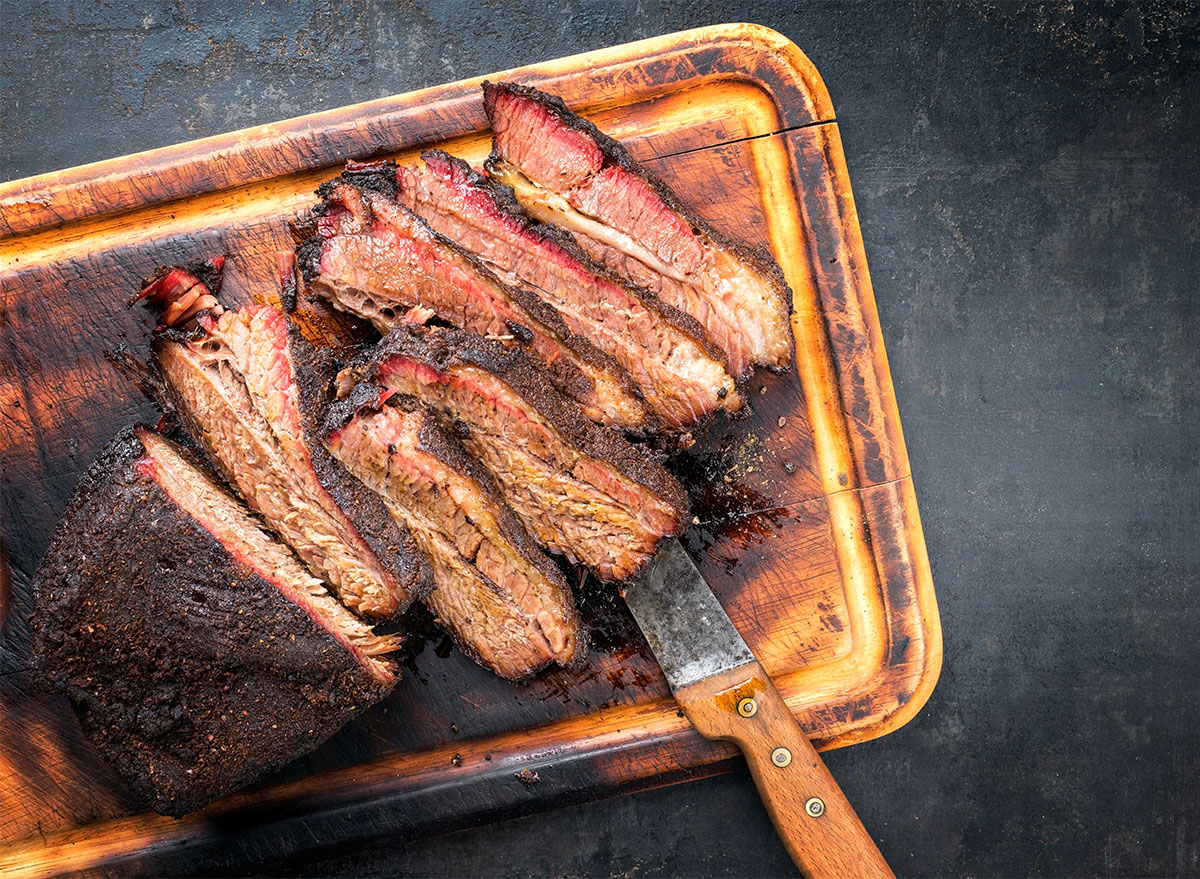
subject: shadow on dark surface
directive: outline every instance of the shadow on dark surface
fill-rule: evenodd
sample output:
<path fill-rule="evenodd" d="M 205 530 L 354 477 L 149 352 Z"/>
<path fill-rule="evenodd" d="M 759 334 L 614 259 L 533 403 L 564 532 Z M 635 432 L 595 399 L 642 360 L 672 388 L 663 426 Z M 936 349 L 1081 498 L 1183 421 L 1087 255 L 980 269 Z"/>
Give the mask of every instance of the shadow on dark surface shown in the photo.
<path fill-rule="evenodd" d="M 408 5 L 295 2 L 284 7 L 204 2 L 146 12 L 62 2 L 5 5 L 8 42 L 0 67 L 1 167 L 12 178 L 702 24 L 743 19 L 773 26 L 808 52 L 832 93 L 853 183 L 942 613 L 946 658 L 939 686 L 919 718 L 887 738 L 827 755 L 831 768 L 899 875 L 1200 875 L 1200 723 L 1197 576 L 1200 525 L 1196 267 L 1199 263 L 1200 15 L 1191 4 L 1022 5 L 835 3 L 816 5 L 651 2 L 555 3 L 547 10 L 507 3 L 429 2 Z M 521 876 L 792 875 L 745 772 L 410 843 L 263 870 L 290 875 Z"/>
<path fill-rule="evenodd" d="M 536 877 L 551 876 L 567 879 L 605 875 L 637 877 L 702 875 L 738 877 L 799 875 L 774 831 L 747 771 L 742 763 L 733 775 L 689 782 L 604 801 L 607 818 L 596 821 L 596 804 L 576 805 L 455 834 L 444 835 L 408 843 L 401 850 L 382 847 L 369 851 L 273 866 L 270 875 L 292 877 L 320 875 L 423 877 L 484 876 Z M 735 836 L 726 842 L 713 839 L 710 825 L 701 817 L 713 800 L 721 801 Z M 527 842 L 523 849 L 512 845 L 517 835 Z M 642 839 L 640 847 L 629 844 Z"/>

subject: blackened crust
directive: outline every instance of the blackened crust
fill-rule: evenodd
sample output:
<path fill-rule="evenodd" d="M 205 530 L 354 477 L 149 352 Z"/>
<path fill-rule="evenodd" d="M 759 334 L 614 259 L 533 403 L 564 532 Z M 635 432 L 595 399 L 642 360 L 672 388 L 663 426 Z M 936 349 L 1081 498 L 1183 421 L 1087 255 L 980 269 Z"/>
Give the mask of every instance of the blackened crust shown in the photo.
<path fill-rule="evenodd" d="M 321 436 L 326 439 L 332 434 L 341 430 L 363 410 L 378 410 L 387 394 L 383 387 L 368 381 L 359 381 L 344 398 L 335 400 L 328 408 L 322 430 Z"/>
<path fill-rule="evenodd" d="M 296 255 L 294 251 L 282 251 L 277 254 L 277 266 L 279 271 L 280 295 L 281 309 L 287 313 L 294 312 L 298 304 L 299 292 L 297 280 L 297 270 Z"/>
<path fill-rule="evenodd" d="M 214 297 L 220 294 L 223 283 L 223 267 L 227 257 L 221 256 L 205 260 L 196 261 L 188 264 L 186 269 L 205 285 Z"/>
<path fill-rule="evenodd" d="M 299 292 L 294 274 L 287 283 L 281 284 L 280 299 L 282 310 L 288 313 L 294 312 L 298 304 Z"/>
<path fill-rule="evenodd" d="M 652 291 L 632 285 L 598 263 L 583 251 L 572 234 L 561 228 L 538 221 L 519 202 L 512 187 L 497 180 L 481 176 L 464 161 L 439 149 L 424 151 L 421 156 L 448 162 L 476 188 L 487 193 L 500 212 L 515 220 L 540 240 L 547 241 L 560 248 L 592 274 L 627 289 L 650 311 L 657 313 L 662 320 L 693 340 L 708 356 L 727 368 L 726 354 L 713 340 L 710 335 L 694 317 L 662 300 Z"/>
<path fill-rule="evenodd" d="M 130 464 L 144 454 L 144 448 L 134 434 L 133 428 L 129 427 L 120 431 L 114 439 L 98 453 L 97 457 L 73 489 L 68 504 L 57 525 L 49 547 L 33 580 L 35 594 L 44 569 L 49 559 L 71 551 L 65 546 L 79 539 L 64 523 L 82 519 L 81 508 L 91 502 L 99 486 L 111 478 L 113 473 L 127 470 Z"/>
<path fill-rule="evenodd" d="M 234 559 L 220 542 L 175 504 L 157 482 L 134 469 L 145 450 L 129 428 L 104 449 L 75 490 L 48 550 L 34 576 L 34 644 L 41 670 L 53 687 L 67 693 L 88 736 L 134 791 L 161 813 L 178 816 L 190 812 L 317 747 L 356 713 L 386 695 L 390 687 L 377 681 L 342 644 L 260 575 Z"/>
<path fill-rule="evenodd" d="M 380 162 L 364 163 L 348 162 L 340 177 L 359 188 L 380 193 L 393 201 L 397 194 L 395 172 L 397 167 L 395 162 L 389 160 Z M 323 184 L 322 189 L 331 185 L 332 182 Z M 325 194 L 319 189 L 318 194 L 325 198 Z"/>
<path fill-rule="evenodd" d="M 338 370 L 330 351 L 317 348 L 304 339 L 296 324 L 289 317 L 287 321 L 289 347 L 297 386 L 301 425 L 317 478 L 354 525 L 385 568 L 395 576 L 411 600 L 419 600 L 428 595 L 434 587 L 432 572 L 407 527 L 395 521 L 377 495 L 350 474 L 327 450 L 323 441 L 326 419 L 334 397 L 333 382 Z"/>
<path fill-rule="evenodd" d="M 314 234 L 298 244 L 296 251 L 296 263 L 301 278 L 306 284 L 310 284 L 320 275 L 320 262 L 324 246 L 324 242 L 320 235 Z"/>
<path fill-rule="evenodd" d="M 651 490 L 678 512 L 682 522 L 688 514 L 688 498 L 682 486 L 662 465 L 663 457 L 631 443 L 615 431 L 593 423 L 584 416 L 578 405 L 549 386 L 535 364 L 518 351 L 508 349 L 472 333 L 450 328 L 418 328 L 402 324 L 391 331 L 368 356 L 365 372 L 374 381 L 381 365 L 391 356 L 408 357 L 443 374 L 460 366 L 475 366 L 494 375 L 506 383 L 570 442 L 591 457 L 606 461 L 633 481 Z"/>
<path fill-rule="evenodd" d="M 651 186 L 668 207 L 717 245 L 731 251 L 770 280 L 778 296 L 784 302 L 788 315 L 792 313 L 792 293 L 781 269 L 766 249 L 735 240 L 720 232 L 688 208 L 666 184 L 638 163 L 618 141 L 607 135 L 589 121 L 572 112 L 560 97 L 548 94 L 531 87 L 509 82 L 492 83 L 485 80 L 483 86 L 485 111 L 491 125 L 493 121 L 495 96 L 498 90 L 507 90 L 538 102 L 565 125 L 593 139 L 606 160 L 639 177 Z M 503 158 L 493 151 L 487 162 L 488 166 Z M 781 371 L 787 367 L 772 367 L 772 371 Z"/>

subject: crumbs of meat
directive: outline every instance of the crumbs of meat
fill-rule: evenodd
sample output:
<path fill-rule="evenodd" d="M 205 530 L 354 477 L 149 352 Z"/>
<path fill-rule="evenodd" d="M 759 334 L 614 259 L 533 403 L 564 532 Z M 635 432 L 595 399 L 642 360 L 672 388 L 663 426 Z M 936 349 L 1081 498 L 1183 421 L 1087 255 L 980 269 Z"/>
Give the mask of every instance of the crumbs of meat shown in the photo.
<path fill-rule="evenodd" d="M 538 772 L 525 768 L 514 774 L 515 778 L 525 787 L 529 787 L 540 782 L 540 776 Z"/>

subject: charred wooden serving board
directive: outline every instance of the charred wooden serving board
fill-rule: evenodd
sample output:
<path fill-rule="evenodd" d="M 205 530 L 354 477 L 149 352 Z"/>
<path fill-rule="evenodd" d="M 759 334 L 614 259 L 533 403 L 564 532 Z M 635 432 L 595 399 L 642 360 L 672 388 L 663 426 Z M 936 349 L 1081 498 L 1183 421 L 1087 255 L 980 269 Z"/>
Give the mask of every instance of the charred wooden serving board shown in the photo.
<path fill-rule="evenodd" d="M 645 644 L 613 590 L 585 583 L 580 598 L 592 641 L 592 661 L 580 671 L 553 671 L 523 685 L 508 684 L 474 666 L 432 632 L 393 695 L 314 753 L 261 784 L 178 821 L 143 812 L 83 739 L 65 698 L 38 693 L 29 647 L 30 577 L 77 478 L 120 426 L 157 416 L 102 355 L 122 344 L 146 353 L 150 318 L 124 304 L 140 278 L 158 265 L 230 252 L 223 298 L 234 304 L 277 297 L 273 253 L 291 245 L 287 224 L 310 208 L 314 188 L 349 158 L 411 160 L 434 145 L 478 163 L 490 144 L 476 79 L 0 185 L 0 515 L 13 571 L 0 646 L 0 875 L 175 873 L 226 867 L 389 834 L 401 837 L 720 771 L 735 752 L 697 736 L 680 715 Z M 796 369 L 785 376 L 756 375 L 748 389 L 749 417 L 716 421 L 678 465 L 695 501 L 697 519 L 684 542 L 806 729 L 822 747 L 838 747 L 885 734 L 913 717 L 934 686 L 941 660 L 940 623 L 838 129 L 826 90 L 812 64 L 792 43 L 766 28 L 738 24 L 699 29 L 496 74 L 552 91 L 615 136 L 717 227 L 774 251 L 795 294 Z M 345 343 L 349 324 L 311 303 L 300 311 L 310 336 Z"/>

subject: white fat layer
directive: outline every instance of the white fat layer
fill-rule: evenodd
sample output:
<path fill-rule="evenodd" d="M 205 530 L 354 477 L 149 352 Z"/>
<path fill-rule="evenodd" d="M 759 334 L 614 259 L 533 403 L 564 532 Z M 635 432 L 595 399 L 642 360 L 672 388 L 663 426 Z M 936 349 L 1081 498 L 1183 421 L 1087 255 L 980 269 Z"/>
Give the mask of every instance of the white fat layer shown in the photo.
<path fill-rule="evenodd" d="M 505 163 L 498 163 L 492 176 L 513 188 L 523 206 L 540 221 L 565 227 L 588 235 L 637 259 L 660 273 L 683 283 L 691 283 L 691 278 L 658 258 L 655 254 L 628 235 L 588 215 L 569 203 L 563 196 L 540 187 L 512 166 Z"/>

